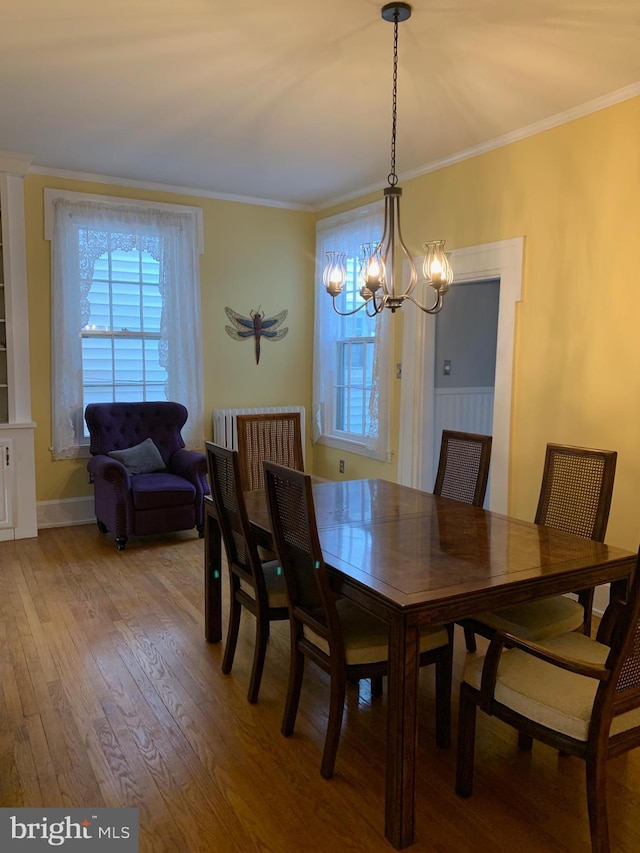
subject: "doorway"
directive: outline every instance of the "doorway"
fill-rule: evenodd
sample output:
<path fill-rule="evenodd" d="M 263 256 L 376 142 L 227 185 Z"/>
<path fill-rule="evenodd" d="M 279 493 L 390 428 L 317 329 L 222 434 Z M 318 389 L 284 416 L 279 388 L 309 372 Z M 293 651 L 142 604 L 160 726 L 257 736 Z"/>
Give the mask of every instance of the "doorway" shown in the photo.
<path fill-rule="evenodd" d="M 499 280 L 499 295 L 495 376 L 492 421 L 493 444 L 492 449 L 490 510 L 504 513 L 508 512 L 508 485 L 511 407 L 515 328 L 515 306 L 521 298 L 524 237 L 454 251 L 451 258 L 455 273 L 455 282 L 475 282 L 490 279 Z M 427 491 L 432 489 L 434 480 L 433 445 L 436 426 L 434 409 L 435 387 L 435 317 L 416 310 L 405 314 L 404 323 L 398 464 L 398 482 Z"/>
<path fill-rule="evenodd" d="M 434 481 L 439 458 L 442 430 L 454 430 L 469 433 L 492 435 L 499 293 L 499 278 L 474 282 L 458 282 L 446 296 L 446 311 L 440 312 L 435 319 L 435 342 L 433 412 L 433 426 L 425 440 L 431 443 L 430 454 L 428 446 L 424 461 L 429 466 L 422 476 L 422 482 Z M 484 505 L 489 506 L 490 482 Z"/>

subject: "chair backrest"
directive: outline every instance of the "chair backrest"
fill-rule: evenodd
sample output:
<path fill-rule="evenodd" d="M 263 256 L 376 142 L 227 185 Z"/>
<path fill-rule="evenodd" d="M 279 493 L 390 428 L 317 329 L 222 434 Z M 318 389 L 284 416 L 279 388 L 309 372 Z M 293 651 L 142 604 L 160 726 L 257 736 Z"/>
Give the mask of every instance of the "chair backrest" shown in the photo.
<path fill-rule="evenodd" d="M 333 595 L 330 588 L 318 534 L 312 488 L 311 477 L 303 473 L 271 462 L 264 462 L 265 484 L 270 519 L 275 547 L 285 580 L 291 615 L 297 624 L 299 636 L 303 634 L 305 625 L 328 642 L 332 653 L 344 655 L 340 625 Z"/>
<path fill-rule="evenodd" d="M 237 436 L 243 487 L 245 491 L 263 488 L 264 484 L 263 461 L 271 461 L 300 471 L 304 470 L 300 413 L 296 412 L 246 414 L 237 416 Z"/>
<path fill-rule="evenodd" d="M 610 682 L 601 682 L 598 688 L 594 705 L 592 720 L 608 726 L 609 714 L 615 715 L 624 713 L 640 706 L 640 555 L 639 555 L 626 602 L 616 620 L 611 639 L 611 647 L 605 666 L 612 671 Z M 640 731 L 634 733 L 636 742 L 640 741 Z M 620 602 L 614 602 L 609 606 L 616 609 Z"/>
<path fill-rule="evenodd" d="M 439 495 L 480 507 L 483 505 L 486 493 L 490 463 L 492 440 L 491 436 L 447 430 L 443 430 L 438 468 L 433 493 Z"/>
<path fill-rule="evenodd" d="M 228 563 L 231 570 L 266 594 L 266 587 L 263 591 L 264 577 L 263 572 L 254 570 L 260 563 L 255 542 L 251 534 L 249 522 L 242 492 L 238 452 L 207 441 L 205 445 L 209 478 Z"/>
<path fill-rule="evenodd" d="M 122 450 L 135 446 L 150 437 L 158 448 L 166 464 L 175 451 L 186 447 L 180 431 L 186 422 L 188 415 L 187 409 L 182 404 L 175 402 L 158 401 L 156 402 L 120 402 L 87 404 L 85 411 L 85 418 L 90 435 L 90 451 L 92 455 L 106 454 L 114 450 Z"/>
<path fill-rule="evenodd" d="M 605 538 L 612 496 L 617 458 L 617 452 L 553 444 L 547 444 L 545 463 L 535 523 L 551 527 L 600 542 Z"/>

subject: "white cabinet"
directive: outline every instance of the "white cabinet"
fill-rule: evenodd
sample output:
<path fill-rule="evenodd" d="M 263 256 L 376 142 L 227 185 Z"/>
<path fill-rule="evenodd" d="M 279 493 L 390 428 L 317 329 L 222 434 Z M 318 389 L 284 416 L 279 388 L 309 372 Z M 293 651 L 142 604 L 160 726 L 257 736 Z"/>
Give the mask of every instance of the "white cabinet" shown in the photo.
<path fill-rule="evenodd" d="M 31 419 L 31 408 L 24 205 L 24 176 L 29 168 L 30 156 L 0 151 L 0 540 L 37 536 L 37 518 L 35 492 L 34 424 Z"/>

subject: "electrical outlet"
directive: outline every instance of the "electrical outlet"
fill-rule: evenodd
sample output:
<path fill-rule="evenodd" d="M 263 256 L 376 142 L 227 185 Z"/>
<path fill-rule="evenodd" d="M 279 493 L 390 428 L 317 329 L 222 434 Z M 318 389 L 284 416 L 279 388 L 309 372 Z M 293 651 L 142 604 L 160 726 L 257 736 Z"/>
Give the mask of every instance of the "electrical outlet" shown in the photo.
<path fill-rule="evenodd" d="M 339 473 L 343 474 L 345 471 L 345 463 L 343 459 L 339 460 Z"/>

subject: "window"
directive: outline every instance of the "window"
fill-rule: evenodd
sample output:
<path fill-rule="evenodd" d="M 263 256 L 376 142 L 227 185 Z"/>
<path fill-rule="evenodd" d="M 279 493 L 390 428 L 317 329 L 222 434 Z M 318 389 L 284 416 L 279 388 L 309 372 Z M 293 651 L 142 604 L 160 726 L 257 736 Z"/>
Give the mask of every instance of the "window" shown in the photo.
<path fill-rule="evenodd" d="M 156 205 L 47 190 L 47 236 L 52 239 L 53 429 L 54 458 L 72 458 L 89 439 L 84 420 L 84 408 L 91 402 L 151 400 L 175 400 L 184 403 L 190 416 L 182 432 L 188 446 L 200 447 L 204 436 L 202 401 L 202 357 L 197 244 L 200 210 L 174 205 Z"/>
<path fill-rule="evenodd" d="M 124 251 L 111 246 L 96 260 L 87 298 L 89 305 L 89 321 L 82 329 L 83 403 L 166 399 L 167 370 L 162 363 L 160 348 L 160 324 L 162 308 L 162 298 L 160 290 L 160 263 L 141 246 Z M 87 239 L 90 232 L 80 232 L 80 240 Z"/>
<path fill-rule="evenodd" d="M 356 441 L 370 434 L 372 422 L 368 404 L 373 386 L 374 349 L 375 345 L 375 318 L 368 317 L 363 310 L 355 314 L 344 317 L 336 315 L 339 327 L 337 342 L 337 367 L 335 391 L 335 429 Z M 347 282 L 339 300 L 340 310 L 352 310 L 360 302 L 357 259 L 348 258 L 346 263 L 347 273 Z"/>
<path fill-rule="evenodd" d="M 347 281 L 343 291 L 336 301 L 341 311 L 349 311 L 361 304 L 359 268 L 360 245 L 380 239 L 382 229 L 382 206 L 376 204 L 320 221 L 317 226 L 315 342 L 314 349 L 314 440 L 328 445 L 385 460 L 389 459 L 389 404 L 390 330 L 387 316 L 368 317 L 364 309 L 348 316 L 341 316 L 334 311 L 332 301 L 321 281 L 327 250 L 346 251 Z"/>

